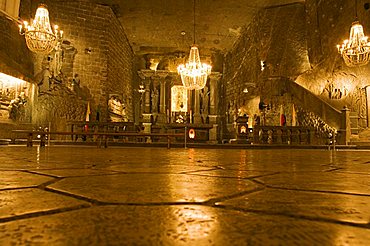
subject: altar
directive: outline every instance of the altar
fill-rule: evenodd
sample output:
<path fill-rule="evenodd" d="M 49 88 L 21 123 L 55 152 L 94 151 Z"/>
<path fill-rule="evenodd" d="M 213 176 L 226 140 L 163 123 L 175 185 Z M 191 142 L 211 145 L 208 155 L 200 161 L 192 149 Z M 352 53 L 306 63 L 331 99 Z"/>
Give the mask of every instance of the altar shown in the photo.
<path fill-rule="evenodd" d="M 179 134 L 183 134 L 182 137 L 176 137 L 176 141 L 183 142 L 184 142 L 186 135 L 186 141 L 190 143 L 205 143 L 209 141 L 210 140 L 209 135 L 209 130 L 213 128 L 213 124 L 191 124 L 185 123 L 187 124 L 168 124 L 165 126 L 168 133 Z"/>
<path fill-rule="evenodd" d="M 176 72 L 172 72 L 168 70 L 156 70 L 144 69 L 137 72 L 141 80 L 138 91 L 141 93 L 140 118 L 140 124 L 144 127 L 143 131 L 147 133 L 165 132 L 170 133 L 183 133 L 184 137 L 177 137 L 177 141 L 184 141 L 185 134 L 188 142 L 210 142 L 214 143 L 218 141 L 218 122 L 219 118 L 217 101 L 219 88 L 219 82 L 221 77 L 221 73 L 211 73 L 204 88 L 197 90 L 188 90 L 183 87 L 179 76 Z"/>

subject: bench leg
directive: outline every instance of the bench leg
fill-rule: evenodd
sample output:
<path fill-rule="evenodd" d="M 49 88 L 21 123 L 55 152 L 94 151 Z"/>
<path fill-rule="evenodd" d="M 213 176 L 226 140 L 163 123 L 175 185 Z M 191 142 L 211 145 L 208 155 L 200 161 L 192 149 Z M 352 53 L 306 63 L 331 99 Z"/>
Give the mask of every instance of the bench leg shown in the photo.
<path fill-rule="evenodd" d="M 104 140 L 104 147 L 107 148 L 108 146 L 108 137 L 105 135 L 103 136 Z"/>
<path fill-rule="evenodd" d="M 40 147 L 45 147 L 46 141 L 45 142 L 46 138 L 45 136 L 47 135 L 43 134 L 42 134 L 40 140 Z"/>
<path fill-rule="evenodd" d="M 97 136 L 97 142 L 96 140 L 97 146 L 99 149 L 101 146 L 101 136 Z"/>
<path fill-rule="evenodd" d="M 170 149 L 170 143 L 171 141 L 169 136 L 167 136 L 167 145 L 168 143 L 167 148 Z"/>
<path fill-rule="evenodd" d="M 27 139 L 27 147 L 32 147 L 33 145 L 33 134 L 31 133 L 29 133 Z"/>

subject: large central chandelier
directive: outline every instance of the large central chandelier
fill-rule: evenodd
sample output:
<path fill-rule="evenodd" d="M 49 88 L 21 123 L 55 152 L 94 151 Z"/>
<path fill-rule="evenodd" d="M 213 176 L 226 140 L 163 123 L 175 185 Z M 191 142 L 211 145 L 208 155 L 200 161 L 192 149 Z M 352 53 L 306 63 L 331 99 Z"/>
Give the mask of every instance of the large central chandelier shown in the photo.
<path fill-rule="evenodd" d="M 63 35 L 63 31 L 59 30 L 57 25 L 54 26 L 54 33 L 51 27 L 49 19 L 49 13 L 46 6 L 44 4 L 40 4 L 36 12 L 35 17 L 30 26 L 27 21 L 23 21 L 23 25 L 19 25 L 20 34 L 25 35 L 26 43 L 28 47 L 31 51 L 36 53 L 47 54 L 51 52 L 57 45 Z"/>
<path fill-rule="evenodd" d="M 200 58 L 199 51 L 195 43 L 195 0 L 194 0 L 193 5 L 193 10 L 194 17 L 193 21 L 194 25 L 194 31 L 193 35 L 194 41 L 190 51 L 188 62 L 184 65 L 185 64 L 181 64 L 177 69 L 181 77 L 182 83 L 185 88 L 189 90 L 199 90 L 204 88 L 206 84 L 207 80 L 207 76 L 211 73 L 211 66 L 205 63 L 201 63 Z"/>
<path fill-rule="evenodd" d="M 368 37 L 364 35 L 363 26 L 357 20 L 357 0 L 356 1 L 356 21 L 352 23 L 349 40 L 344 40 L 343 45 L 337 45 L 338 51 L 342 56 L 347 66 L 353 67 L 354 66 L 360 66 L 365 65 L 369 62 L 370 58 L 370 42 L 368 42 Z"/>

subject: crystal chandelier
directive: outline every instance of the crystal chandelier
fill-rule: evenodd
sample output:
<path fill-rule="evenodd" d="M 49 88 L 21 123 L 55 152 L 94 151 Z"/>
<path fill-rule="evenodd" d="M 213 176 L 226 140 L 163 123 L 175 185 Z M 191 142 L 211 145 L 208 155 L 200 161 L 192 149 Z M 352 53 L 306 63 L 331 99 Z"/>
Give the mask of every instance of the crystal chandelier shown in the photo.
<path fill-rule="evenodd" d="M 57 25 L 54 26 L 54 33 L 51 27 L 49 19 L 49 13 L 45 4 L 40 4 L 36 12 L 35 17 L 30 26 L 27 21 L 23 21 L 23 25 L 19 25 L 19 31 L 21 35 L 25 35 L 26 43 L 28 47 L 31 51 L 36 53 L 47 54 L 51 52 L 57 45 L 60 40 L 61 40 L 63 35 L 63 31 L 59 30 Z"/>
<path fill-rule="evenodd" d="M 368 37 L 364 35 L 363 26 L 357 20 L 357 0 L 356 1 L 356 21 L 353 22 L 350 32 L 350 36 L 349 40 L 344 40 L 343 45 L 337 45 L 338 51 L 342 56 L 344 60 L 346 65 L 351 67 L 358 66 L 366 65 L 369 61 L 370 57 L 370 42 L 368 42 Z"/>
<path fill-rule="evenodd" d="M 191 47 L 188 61 L 185 65 L 181 64 L 177 69 L 181 77 L 182 83 L 185 88 L 189 90 L 199 90 L 204 88 L 206 84 L 207 80 L 207 76 L 211 73 L 211 66 L 205 63 L 201 63 L 200 58 L 199 51 L 195 44 L 195 0 L 194 0 L 193 4 L 194 10 L 194 15 L 193 19 L 194 27 L 194 35 L 193 33 L 194 43 L 192 47 Z"/>

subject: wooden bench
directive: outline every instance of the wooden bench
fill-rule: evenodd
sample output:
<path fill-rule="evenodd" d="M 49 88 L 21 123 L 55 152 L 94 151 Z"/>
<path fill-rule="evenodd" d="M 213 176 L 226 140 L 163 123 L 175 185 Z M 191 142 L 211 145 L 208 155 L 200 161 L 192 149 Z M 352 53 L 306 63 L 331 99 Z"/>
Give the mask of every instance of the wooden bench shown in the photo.
<path fill-rule="evenodd" d="M 95 136 L 99 139 L 96 140 L 98 147 L 101 147 L 103 141 L 104 148 L 108 148 L 108 138 L 111 136 L 119 136 L 140 138 L 151 137 L 167 137 L 167 148 L 170 148 L 171 138 L 184 136 L 182 134 L 164 133 L 135 133 L 113 132 L 59 132 L 55 131 L 47 132 L 43 131 L 25 130 L 14 130 L 11 132 L 16 133 L 27 134 L 27 147 L 33 147 L 33 142 L 34 136 L 40 136 L 40 146 L 43 147 L 46 145 L 46 136 L 55 135 L 78 135 Z"/>

